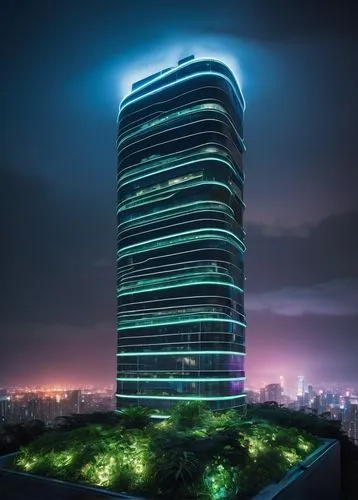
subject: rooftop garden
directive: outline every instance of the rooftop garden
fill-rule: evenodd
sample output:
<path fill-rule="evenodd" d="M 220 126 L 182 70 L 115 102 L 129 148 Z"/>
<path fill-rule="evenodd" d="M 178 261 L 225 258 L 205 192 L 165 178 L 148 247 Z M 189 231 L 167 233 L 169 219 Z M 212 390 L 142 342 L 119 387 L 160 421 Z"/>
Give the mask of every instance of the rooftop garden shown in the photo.
<path fill-rule="evenodd" d="M 320 444 L 319 439 L 304 430 L 272 423 L 256 415 L 251 420 L 241 417 L 233 410 L 220 413 L 211 412 L 202 402 L 178 403 L 172 411 L 169 419 L 160 422 L 151 420 L 147 410 L 140 407 L 126 408 L 115 422 L 93 423 L 77 428 L 46 432 L 40 437 L 21 449 L 12 466 L 21 471 L 103 487 L 116 491 L 138 494 L 150 498 L 164 498 L 216 500 L 245 499 L 252 497 L 268 484 L 279 481 L 288 471 L 315 450 Z"/>

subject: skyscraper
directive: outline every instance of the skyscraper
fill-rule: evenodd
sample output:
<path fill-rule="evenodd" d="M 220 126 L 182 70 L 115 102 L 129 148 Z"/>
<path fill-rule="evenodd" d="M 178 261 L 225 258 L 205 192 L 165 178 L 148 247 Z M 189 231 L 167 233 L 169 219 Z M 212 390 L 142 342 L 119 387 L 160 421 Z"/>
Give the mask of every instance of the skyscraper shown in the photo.
<path fill-rule="evenodd" d="M 231 70 L 219 60 L 190 58 L 180 60 L 177 67 L 166 69 L 134 84 L 131 92 L 121 103 L 118 121 L 118 252 L 117 257 L 118 343 L 117 408 L 138 405 L 164 411 L 182 400 L 204 400 L 214 409 L 239 407 L 245 404 L 244 392 L 245 319 L 243 295 L 244 279 L 243 182 L 242 156 L 245 150 L 242 130 L 244 103 L 242 93 Z"/>
<path fill-rule="evenodd" d="M 304 377 L 302 376 L 298 376 L 297 381 L 297 393 L 296 406 L 299 408 L 303 407 L 305 404 L 305 396 L 304 381 Z"/>

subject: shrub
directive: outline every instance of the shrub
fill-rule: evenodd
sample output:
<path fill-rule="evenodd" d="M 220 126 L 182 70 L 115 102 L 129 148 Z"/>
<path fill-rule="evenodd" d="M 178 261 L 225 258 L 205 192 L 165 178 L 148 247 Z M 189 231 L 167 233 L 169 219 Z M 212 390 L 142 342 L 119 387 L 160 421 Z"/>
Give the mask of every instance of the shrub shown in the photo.
<path fill-rule="evenodd" d="M 93 424 L 74 429 L 48 432 L 21 450 L 15 462 L 18 469 L 74 481 L 80 481 L 121 491 L 136 492 L 153 497 L 194 498 L 217 500 L 255 494 L 261 488 L 283 476 L 285 472 L 310 453 L 317 444 L 317 440 L 305 432 L 283 427 L 266 421 L 246 422 L 233 410 L 216 414 L 209 410 L 201 402 L 179 403 L 173 411 L 172 417 L 164 423 L 149 424 L 149 410 L 135 407 L 123 411 L 119 424 L 113 426 Z"/>
<path fill-rule="evenodd" d="M 221 457 L 214 457 L 214 458 L 205 468 L 203 476 L 203 481 L 206 492 L 212 500 L 229 500 L 235 497 L 239 490 L 239 473 L 237 468 L 231 465 Z"/>
<path fill-rule="evenodd" d="M 144 429 L 150 424 L 151 420 L 151 414 L 152 412 L 148 409 L 143 407 L 135 406 L 131 407 L 128 407 L 122 410 L 119 414 L 121 418 L 120 422 L 122 426 L 128 429 Z"/>
<path fill-rule="evenodd" d="M 169 494 L 178 498 L 182 498 L 183 492 L 183 488 L 187 487 L 198 479 L 201 469 L 199 459 L 194 453 L 177 449 L 166 451 L 155 464 L 155 474 L 159 488 L 165 495 Z"/>
<path fill-rule="evenodd" d="M 176 405 L 172 410 L 170 417 L 170 421 L 174 428 L 181 430 L 188 430 L 197 428 L 204 427 L 209 424 L 212 417 L 212 412 L 210 412 L 204 402 L 200 401 L 191 401 L 189 402 L 181 402 Z"/>

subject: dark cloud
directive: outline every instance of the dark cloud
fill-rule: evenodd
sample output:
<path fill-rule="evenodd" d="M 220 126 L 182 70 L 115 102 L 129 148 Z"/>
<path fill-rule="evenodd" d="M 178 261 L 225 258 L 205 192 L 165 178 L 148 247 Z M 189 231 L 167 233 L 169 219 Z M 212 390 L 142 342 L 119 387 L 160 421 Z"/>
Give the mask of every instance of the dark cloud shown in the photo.
<path fill-rule="evenodd" d="M 272 0 L 235 1 L 185 0 L 179 2 L 134 0 L 131 4 L 110 0 L 48 2 L 44 1 L 7 0 L 2 7 L 0 57 L 3 90 L 1 94 L 2 126 L 0 145 L 3 157 L 0 173 L 0 223 L 2 228 L 0 306 L 2 341 L 0 348 L 0 369 L 12 376 L 41 378 L 35 364 L 46 374 L 55 366 L 57 372 L 87 373 L 90 381 L 114 366 L 115 280 L 115 154 L 116 114 L 121 95 L 120 82 L 130 66 L 151 74 L 151 56 L 158 64 L 174 46 L 187 50 L 197 43 L 221 50 L 239 63 L 247 105 L 245 128 L 248 150 L 245 160 L 247 182 L 245 192 L 248 249 L 246 259 L 248 306 L 248 322 L 248 366 L 251 373 L 261 370 L 263 354 L 276 370 L 277 360 L 289 360 L 290 367 L 300 373 L 304 363 L 322 367 L 320 373 L 328 373 L 332 362 L 340 376 L 357 375 L 352 347 L 357 345 L 355 317 L 318 314 L 332 294 L 335 311 L 341 311 L 339 292 L 351 301 L 355 290 L 346 284 L 358 276 L 357 211 L 351 211 L 356 203 L 358 142 L 356 138 L 358 109 L 357 34 L 352 3 Z M 274 314 L 283 299 L 291 310 L 306 313 L 299 317 Z M 90 363 L 98 355 L 100 361 L 93 368 Z M 81 349 L 83 369 L 77 365 Z"/>
<path fill-rule="evenodd" d="M 303 288 L 316 285 L 358 276 L 358 235 L 357 231 L 358 223 L 358 210 L 343 214 L 329 216 L 315 226 L 289 229 L 283 229 L 279 227 L 268 228 L 264 226 L 256 226 L 252 225 L 247 227 L 247 250 L 246 259 L 247 291 L 253 293 L 263 293 L 291 287 L 291 286 Z"/>
<path fill-rule="evenodd" d="M 254 38 L 262 42 L 271 41 L 283 41 L 306 38 L 333 37 L 357 37 L 357 32 L 355 22 L 355 6 L 350 2 L 338 2 L 329 0 L 324 2 L 313 2 L 309 0 L 292 0 L 288 2 L 284 0 L 253 0 L 249 2 L 230 1 L 223 3 L 222 8 L 228 15 L 228 22 L 219 26 L 213 23 L 205 27 L 205 32 L 215 34 L 229 34 L 245 38 Z"/>
<path fill-rule="evenodd" d="M 0 303 L 2 320 L 41 321 L 57 323 L 91 324 L 114 317 L 115 283 L 114 263 L 115 225 L 114 208 L 115 204 L 114 193 L 112 199 L 87 199 L 83 196 L 71 197 L 34 175 L 23 174 L 15 170 L 0 169 L 1 226 L 4 230 L 4 236 L 1 248 L 1 298 Z"/>
<path fill-rule="evenodd" d="M 271 312 L 279 315 L 288 316 L 301 316 L 305 314 L 312 314 L 328 316 L 358 316 L 358 279 L 350 278 L 333 281 L 326 283 L 322 283 L 308 287 L 288 287 L 273 291 L 258 294 L 252 293 L 247 294 L 245 298 L 245 304 L 247 312 Z"/>
<path fill-rule="evenodd" d="M 95 383 L 100 384 L 107 384 L 114 380 L 116 371 L 115 356 L 116 335 L 113 322 L 106 322 L 89 325 L 81 325 L 33 322 L 23 322 L 1 323 L 2 335 L 0 361 L 1 365 L 0 374 L 0 384 L 21 384 L 25 382 L 36 381 L 40 384 L 53 385 L 59 384 L 68 385 Z"/>

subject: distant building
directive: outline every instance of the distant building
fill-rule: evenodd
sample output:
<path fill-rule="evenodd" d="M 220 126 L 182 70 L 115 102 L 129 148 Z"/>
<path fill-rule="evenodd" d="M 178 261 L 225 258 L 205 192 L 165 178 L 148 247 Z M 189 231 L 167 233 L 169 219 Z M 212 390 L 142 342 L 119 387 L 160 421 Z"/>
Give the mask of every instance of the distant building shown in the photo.
<path fill-rule="evenodd" d="M 1 396 L 0 399 L 0 422 L 6 422 L 8 418 L 8 416 L 10 409 L 10 398 L 7 396 Z"/>
<path fill-rule="evenodd" d="M 358 445 L 358 398 L 350 398 L 345 407 L 343 413 L 343 418 L 342 427 L 346 432 L 348 436 L 354 443 Z"/>
<path fill-rule="evenodd" d="M 282 388 L 280 383 L 272 383 L 274 384 L 269 384 L 260 390 L 260 402 L 262 403 L 270 401 L 274 401 L 278 403 L 279 404 L 281 404 L 282 400 Z"/>
<path fill-rule="evenodd" d="M 266 400 L 266 392 L 265 388 L 260 388 L 259 401 L 260 403 L 264 403 Z"/>
<path fill-rule="evenodd" d="M 248 404 L 254 404 L 259 403 L 261 402 L 260 398 L 260 394 L 259 392 L 251 391 L 247 391 L 246 394 L 246 399 Z"/>
<path fill-rule="evenodd" d="M 309 405 L 312 405 L 315 395 L 315 392 L 313 386 L 309 384 L 307 388 L 308 397 L 309 403 Z"/>
<path fill-rule="evenodd" d="M 313 401 L 312 408 L 318 415 L 322 414 L 325 410 L 326 408 L 324 395 L 323 394 L 319 394 L 315 396 Z"/>
<path fill-rule="evenodd" d="M 298 407 L 301 407 L 305 405 L 305 400 L 304 393 L 305 395 L 304 384 L 304 377 L 302 376 L 298 376 L 297 383 L 297 401 Z"/>

